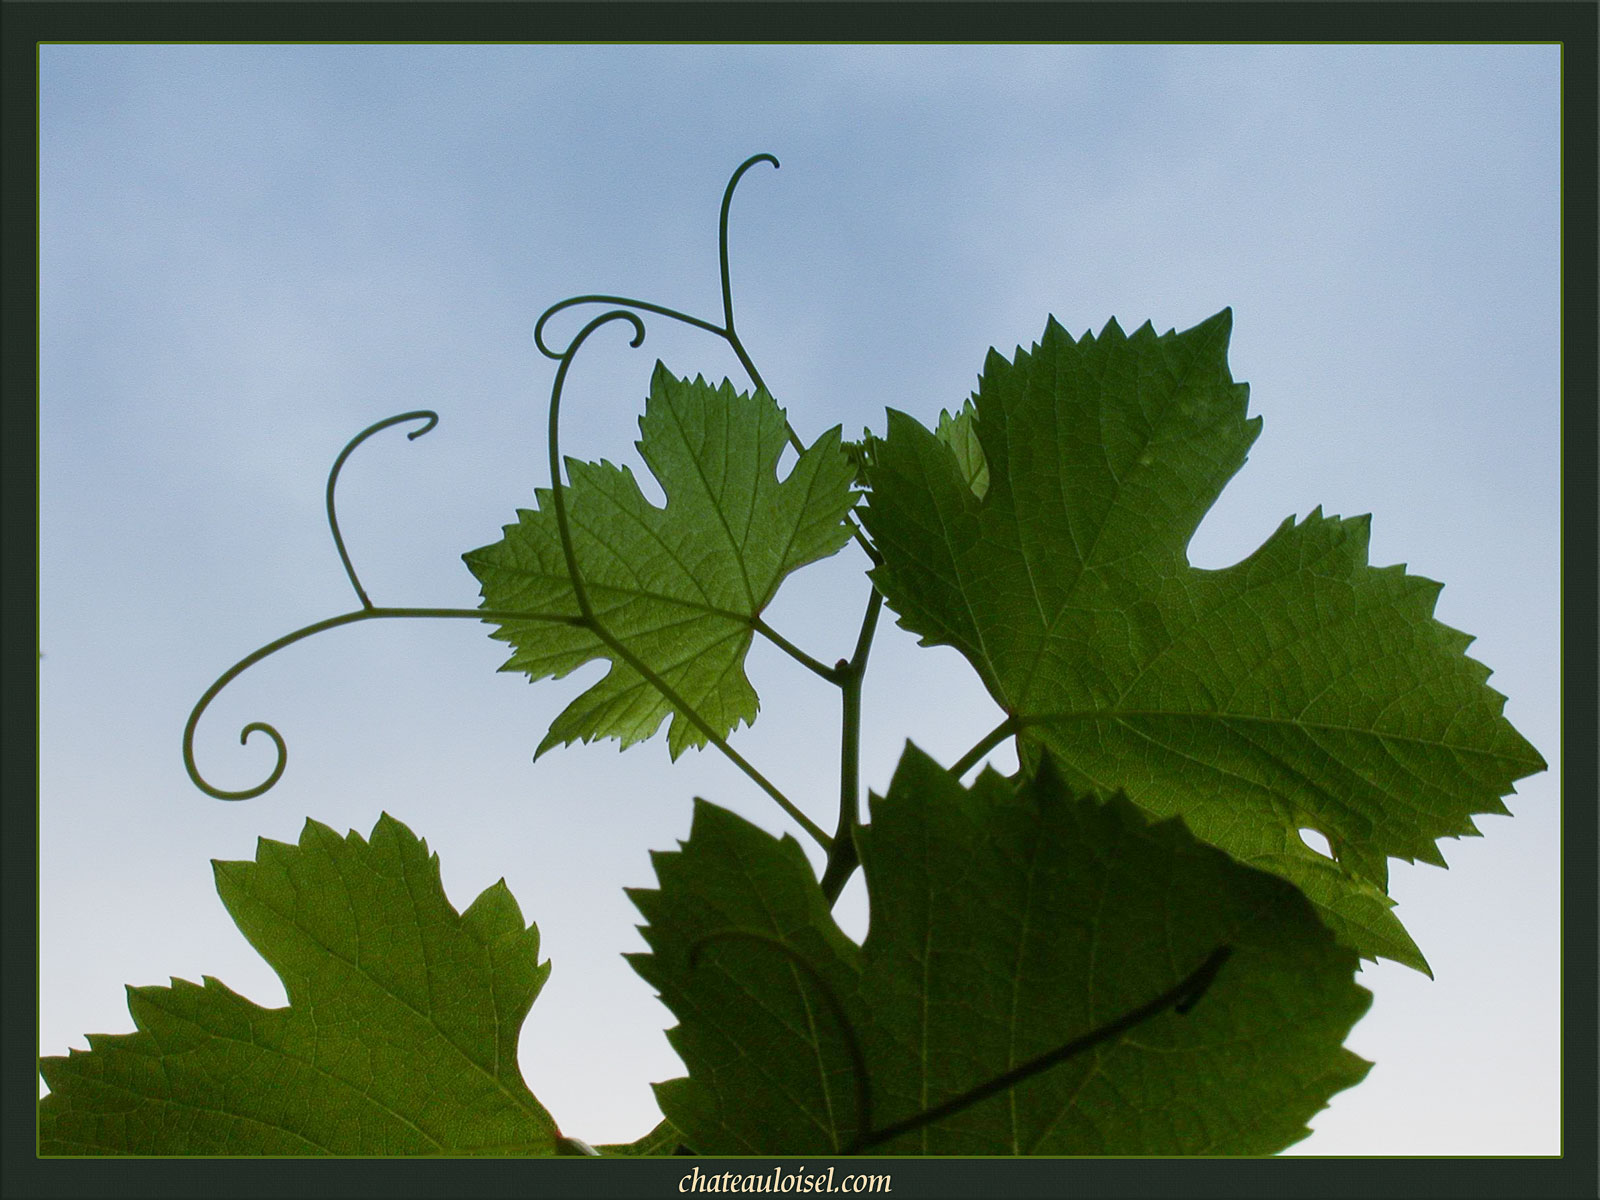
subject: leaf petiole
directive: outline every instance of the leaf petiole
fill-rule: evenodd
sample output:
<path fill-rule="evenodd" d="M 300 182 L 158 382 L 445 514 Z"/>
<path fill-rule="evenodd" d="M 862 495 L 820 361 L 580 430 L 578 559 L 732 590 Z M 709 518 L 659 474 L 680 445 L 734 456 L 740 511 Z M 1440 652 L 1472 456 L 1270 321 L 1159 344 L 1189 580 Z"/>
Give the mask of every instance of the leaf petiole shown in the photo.
<path fill-rule="evenodd" d="M 764 791 L 826 851 L 832 851 L 833 840 L 780 790 L 731 746 L 681 695 L 596 620 L 591 613 L 583 623 L 618 658 L 639 674 L 704 735 L 727 758 Z"/>
<path fill-rule="evenodd" d="M 840 671 L 838 667 L 830 667 L 801 649 L 780 634 L 758 616 L 751 621 L 753 630 L 808 670 L 828 681 L 836 684 L 841 682 Z"/>
<path fill-rule="evenodd" d="M 951 773 L 958 778 L 963 776 L 979 763 L 986 755 L 1008 737 L 1012 736 L 1020 731 L 1022 724 L 1015 715 L 1010 715 L 987 734 L 951 767 Z"/>

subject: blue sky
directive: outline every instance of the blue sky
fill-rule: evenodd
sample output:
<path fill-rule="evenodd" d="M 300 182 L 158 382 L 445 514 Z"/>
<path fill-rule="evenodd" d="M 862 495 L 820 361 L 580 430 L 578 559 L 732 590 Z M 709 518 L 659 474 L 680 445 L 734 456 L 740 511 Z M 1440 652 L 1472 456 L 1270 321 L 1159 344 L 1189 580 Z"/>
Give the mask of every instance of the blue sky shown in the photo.
<path fill-rule="evenodd" d="M 179 735 L 210 680 L 260 643 L 354 605 L 322 516 L 325 474 L 343 442 L 373 420 L 425 406 L 442 418 L 425 439 L 380 434 L 343 471 L 340 516 L 351 553 L 378 604 L 473 607 L 478 591 L 458 556 L 493 539 L 544 480 L 544 409 L 553 372 L 529 336 L 541 310 L 570 294 L 613 291 L 717 317 L 716 210 L 730 170 L 763 150 L 784 164 L 747 174 L 733 207 L 733 282 L 744 341 L 801 435 L 882 428 L 885 405 L 931 420 L 970 393 L 988 348 L 1031 343 L 1051 312 L 1075 334 L 1117 320 L 1181 329 L 1233 306 L 1232 366 L 1266 428 L 1189 549 L 1198 566 L 1236 562 L 1292 512 L 1373 513 L 1372 560 L 1445 581 L 1437 616 L 1472 635 L 1514 722 L 1550 762 L 1475 839 L 1443 844 L 1450 870 L 1394 863 L 1392 892 L 1436 979 L 1385 962 L 1362 972 L 1376 1000 L 1348 1044 L 1378 1064 L 1364 1084 L 1335 1098 L 1298 1151 L 1328 1155 L 1558 1152 L 1559 49 L 1553 46 L 1169 47 L 46 46 L 41 53 L 41 1052 L 62 1053 L 88 1032 L 131 1030 L 121 986 L 213 974 L 262 1004 L 282 1003 L 281 985 L 234 929 L 213 892 L 209 858 L 250 858 L 258 835 L 294 841 L 306 816 L 366 833 L 385 809 L 429 839 L 457 907 L 504 875 L 555 967 L 522 1037 L 524 1075 L 567 1132 L 596 1142 L 637 1137 L 656 1119 L 648 1084 L 682 1072 L 660 1031 L 672 1019 L 619 956 L 642 946 L 622 887 L 651 884 L 648 853 L 685 837 L 694 795 L 784 832 L 784 815 L 716 755 L 691 753 L 669 770 L 664 736 L 620 754 L 610 742 L 530 758 L 550 719 L 603 668 L 530 687 L 474 622 L 374 622 L 306 641 L 247 673 L 209 711 L 196 747 L 202 771 L 223 787 L 249 786 L 267 772 L 267 746 L 236 743 L 245 722 L 272 720 L 290 742 L 289 770 L 274 791 L 241 805 L 208 800 L 183 775 Z M 925 649 L 885 621 L 866 686 L 864 781 L 881 790 L 906 739 L 951 762 L 998 719 L 992 703 L 954 651 Z M 743 381 L 722 342 L 655 320 L 640 351 L 602 332 L 572 372 L 563 449 L 639 465 L 632 444 L 651 365 Z M 836 753 L 833 691 L 759 645 L 749 667 L 764 710 L 737 745 L 831 828 L 831 803 L 812 765 Z M 795 578 L 767 617 L 825 660 L 848 654 L 865 591 L 854 549 Z M 859 877 L 842 907 L 848 929 L 865 928 Z"/>

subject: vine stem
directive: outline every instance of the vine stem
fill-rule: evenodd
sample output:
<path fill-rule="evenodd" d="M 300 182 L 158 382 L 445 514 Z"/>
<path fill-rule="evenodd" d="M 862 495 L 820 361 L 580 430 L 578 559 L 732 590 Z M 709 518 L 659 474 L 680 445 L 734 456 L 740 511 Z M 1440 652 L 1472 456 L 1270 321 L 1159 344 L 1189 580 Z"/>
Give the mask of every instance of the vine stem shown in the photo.
<path fill-rule="evenodd" d="M 842 697 L 840 795 L 838 824 L 820 883 L 821 890 L 830 905 L 835 903 L 860 861 L 854 834 L 860 823 L 859 800 L 859 753 L 861 726 L 861 696 L 867 661 L 882 605 L 882 594 L 874 588 L 871 592 L 852 658 L 838 667 Z"/>

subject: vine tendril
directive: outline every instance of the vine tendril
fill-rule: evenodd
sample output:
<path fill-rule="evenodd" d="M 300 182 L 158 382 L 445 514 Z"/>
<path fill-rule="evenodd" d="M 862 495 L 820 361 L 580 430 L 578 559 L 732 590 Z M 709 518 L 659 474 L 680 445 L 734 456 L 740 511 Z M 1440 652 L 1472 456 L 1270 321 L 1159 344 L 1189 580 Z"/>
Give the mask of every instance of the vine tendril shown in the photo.
<path fill-rule="evenodd" d="M 769 153 L 760 153 L 746 160 L 735 170 L 726 186 L 721 206 L 719 220 L 719 260 L 723 302 L 725 327 L 731 336 L 734 326 L 727 235 L 732 197 L 739 181 L 750 168 L 763 161 L 771 163 L 775 169 L 780 169 L 779 159 Z"/>
<path fill-rule="evenodd" d="M 282 735 L 271 723 L 256 721 L 243 726 L 239 742 L 246 745 L 253 733 L 265 733 L 273 744 L 276 759 L 266 780 L 252 787 L 236 790 L 220 789 L 202 777 L 195 758 L 194 741 L 199 721 L 217 695 L 238 676 L 258 662 L 307 637 L 342 626 L 372 619 L 422 618 L 472 619 L 481 621 L 528 620 L 572 624 L 579 620 L 569 615 L 513 610 L 375 606 L 363 587 L 347 551 L 338 523 L 335 502 L 336 483 L 343 465 L 356 448 L 375 433 L 398 423 L 420 420 L 426 423 L 406 436 L 413 440 L 435 427 L 439 416 L 430 410 L 419 410 L 393 416 L 372 424 L 350 440 L 340 452 L 330 470 L 326 490 L 326 506 L 330 530 L 338 555 L 360 603 L 359 609 L 314 622 L 263 645 L 223 672 L 206 690 L 191 711 L 184 730 L 182 746 L 185 771 L 198 789 L 216 799 L 231 801 L 247 800 L 270 790 L 281 779 L 287 764 L 287 745 Z"/>
<path fill-rule="evenodd" d="M 1112 1040 L 1169 1009 L 1185 1017 L 1205 995 L 1233 950 L 1227 944 L 1217 946 L 1195 970 L 1163 993 L 1125 1015 L 1065 1043 L 944 1102 L 884 1127 L 873 1129 L 871 1088 L 864 1055 L 855 1028 L 839 996 L 816 968 L 786 942 L 759 932 L 730 929 L 705 935 L 691 945 L 688 957 L 689 968 L 694 969 L 705 945 L 713 940 L 737 938 L 774 948 L 803 970 L 824 1000 L 842 1034 L 850 1060 L 856 1093 L 857 1119 L 855 1136 L 840 1154 L 855 1155 L 953 1115 L 1103 1043 Z"/>
<path fill-rule="evenodd" d="M 561 351 L 552 350 L 543 339 L 544 327 L 551 317 L 568 308 L 583 304 L 596 303 L 618 305 L 653 313 L 697 327 L 721 337 L 727 336 L 724 328 L 704 320 L 668 307 L 627 297 L 597 294 L 570 297 L 549 307 L 537 320 L 533 334 L 536 348 L 547 357 L 558 361 L 569 356 L 575 347 L 571 344 Z"/>
<path fill-rule="evenodd" d="M 733 350 L 754 387 L 771 394 L 738 336 L 734 321 L 728 246 L 728 225 L 732 197 L 740 179 L 754 164 L 768 161 L 776 168 L 780 166 L 777 158 L 768 152 L 752 156 L 736 168 L 725 189 L 720 210 L 718 243 L 721 291 L 723 303 L 723 321 L 721 325 L 663 305 L 616 295 L 592 294 L 565 299 L 547 309 L 536 321 L 533 337 L 536 346 L 543 355 L 554 360 L 567 360 L 590 329 L 586 328 L 564 350 L 556 351 L 547 344 L 543 336 L 545 325 L 557 313 L 574 306 L 591 303 L 611 304 L 655 314 L 704 330 L 726 341 Z M 806 446 L 785 417 L 786 437 L 797 452 L 803 452 Z"/>
<path fill-rule="evenodd" d="M 419 410 L 389 417 L 373 424 L 351 439 L 337 457 L 330 471 L 326 487 L 326 510 L 333 541 L 345 570 L 363 608 L 373 608 L 372 602 L 362 586 L 346 549 L 338 523 L 335 506 L 335 490 L 338 477 L 345 462 L 357 447 L 374 434 L 392 425 L 413 420 L 422 420 L 426 422 L 422 427 L 407 433 L 408 440 L 414 440 L 431 430 L 438 422 L 438 414 L 430 410 Z"/>
<path fill-rule="evenodd" d="M 312 623 L 266 644 L 237 662 L 214 681 L 193 708 L 186 724 L 183 739 L 183 757 L 187 774 L 197 788 L 216 799 L 232 801 L 250 799 L 271 789 L 283 774 L 287 756 L 286 744 L 280 733 L 267 722 L 252 722 L 244 727 L 239 741 L 244 745 L 252 732 L 264 732 L 272 739 L 276 751 L 276 762 L 268 778 L 254 787 L 236 791 L 219 789 L 203 778 L 196 765 L 193 743 L 199 720 L 216 696 L 234 679 L 250 667 L 290 645 L 321 632 L 366 620 L 421 618 L 444 619 L 473 619 L 483 621 L 533 620 L 573 625 L 578 619 L 568 615 L 515 610 L 379 607 L 371 605 Z"/>

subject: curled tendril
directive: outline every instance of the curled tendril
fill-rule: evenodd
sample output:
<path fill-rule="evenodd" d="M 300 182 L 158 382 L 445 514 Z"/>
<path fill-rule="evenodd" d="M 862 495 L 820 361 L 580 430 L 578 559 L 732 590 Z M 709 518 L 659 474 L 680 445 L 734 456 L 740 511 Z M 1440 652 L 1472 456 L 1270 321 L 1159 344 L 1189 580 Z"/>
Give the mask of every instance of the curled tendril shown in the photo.
<path fill-rule="evenodd" d="M 553 360 L 561 360 L 570 356 L 576 348 L 577 339 L 561 350 L 554 350 L 544 341 L 543 332 L 546 323 L 558 313 L 574 306 L 595 303 L 618 305 L 664 316 L 702 329 L 721 337 L 725 336 L 724 328 L 704 320 L 668 307 L 632 298 L 612 295 L 593 294 L 573 297 L 561 301 L 547 309 L 537 320 L 534 331 L 534 342 L 540 353 Z"/>
<path fill-rule="evenodd" d="M 369 609 L 374 606 L 361 584 L 348 554 L 339 528 L 335 507 L 335 491 L 337 480 L 344 463 L 357 447 L 374 434 L 393 425 L 414 420 L 424 420 L 425 425 L 406 434 L 409 440 L 414 440 L 430 431 L 438 422 L 438 414 L 430 410 L 419 410 L 389 417 L 373 424 L 351 439 L 337 457 L 330 471 L 326 487 L 326 509 L 330 529 L 335 546 L 348 577 L 363 608 Z"/>
<path fill-rule="evenodd" d="M 233 679 L 260 660 L 305 637 L 378 612 L 360 582 L 345 545 L 336 515 L 335 494 L 338 477 L 346 460 L 364 441 L 383 429 L 408 421 L 424 421 L 423 425 L 407 434 L 409 441 L 421 436 L 438 424 L 438 414 L 430 410 L 419 410 L 392 416 L 372 424 L 352 438 L 337 455 L 329 474 L 326 487 L 326 509 L 330 530 L 337 553 L 360 602 L 361 610 L 314 623 L 267 644 L 230 667 L 210 686 L 192 710 L 182 739 L 185 769 L 194 785 L 213 798 L 232 801 L 249 799 L 273 788 L 286 768 L 287 750 L 285 740 L 275 727 L 265 722 L 252 722 L 243 728 L 239 740 L 245 745 L 253 732 L 265 732 L 274 745 L 275 763 L 268 777 L 255 787 L 234 791 L 221 790 L 202 778 L 195 761 L 193 742 L 199 719 L 217 694 Z"/>
<path fill-rule="evenodd" d="M 183 737 L 183 755 L 186 772 L 197 788 L 215 799 L 233 801 L 250 799 L 271 789 L 281 777 L 286 767 L 287 749 L 283 736 L 271 725 L 264 722 L 253 722 L 245 726 L 240 735 L 240 744 L 246 744 L 251 734 L 258 731 L 266 733 L 274 744 L 276 757 L 271 773 L 263 782 L 253 787 L 234 791 L 219 789 L 210 783 L 199 773 L 194 754 L 194 737 L 200 718 L 213 700 L 232 680 L 256 663 L 290 644 L 315 633 L 360 619 L 376 610 L 365 608 L 309 625 L 267 644 L 233 665 L 213 682 L 193 708 L 186 724 Z"/>
<path fill-rule="evenodd" d="M 259 731 L 267 734 L 275 744 L 276 760 L 272 772 L 264 782 L 248 789 L 229 791 L 217 788 L 200 775 L 195 760 L 193 742 L 199 720 L 214 699 L 233 679 L 258 662 L 303 639 L 340 626 L 376 619 L 463 619 L 487 622 L 536 621 L 570 625 L 582 624 L 581 619 L 565 614 L 512 610 L 369 606 L 318 621 L 287 634 L 254 651 L 224 672 L 206 691 L 191 712 L 183 736 L 183 756 L 187 774 L 197 788 L 216 799 L 232 801 L 250 799 L 263 793 L 275 785 L 284 772 L 287 754 L 285 741 L 274 727 L 264 722 L 251 722 L 241 732 L 241 744 L 246 743 L 251 733 Z"/>
<path fill-rule="evenodd" d="M 723 303 L 723 321 L 721 325 L 669 307 L 628 297 L 605 294 L 582 295 L 561 301 L 547 309 L 536 322 L 533 337 L 536 346 L 543 355 L 554 360 L 568 360 L 585 334 L 581 334 L 563 350 L 554 350 L 546 342 L 543 335 L 545 326 L 554 315 L 571 307 L 594 303 L 611 304 L 658 315 L 701 329 L 721 338 L 729 344 L 756 389 L 767 391 L 765 383 L 739 337 L 735 327 L 728 245 L 729 214 L 733 195 L 742 176 L 757 163 L 769 162 L 777 169 L 780 165 L 778 159 L 770 153 L 760 153 L 751 157 L 736 168 L 726 185 L 720 209 L 718 241 L 721 294 Z M 787 438 L 797 451 L 804 451 L 804 444 L 792 427 L 786 423 Z"/>
<path fill-rule="evenodd" d="M 582 335 L 561 351 L 553 350 L 543 339 L 544 327 L 554 315 L 571 307 L 592 303 L 613 304 L 656 314 L 702 329 L 733 343 L 747 369 L 752 371 L 752 381 L 759 387 L 764 387 L 738 344 L 734 324 L 727 236 L 731 201 L 738 182 L 751 167 L 760 162 L 770 162 L 776 169 L 780 165 L 777 158 L 768 152 L 752 156 L 736 168 L 725 188 L 719 219 L 719 259 L 724 318 L 722 326 L 666 306 L 622 296 L 600 294 L 584 295 L 565 299 L 547 309 L 537 320 L 533 336 L 538 351 L 554 361 L 570 357 Z"/>
<path fill-rule="evenodd" d="M 951 1116 L 1116 1037 L 1168 1010 L 1186 1016 L 1209 990 L 1233 949 L 1228 945 L 1217 946 L 1197 968 L 1167 991 L 1128 1013 L 938 1105 L 881 1128 L 872 1128 L 870 1080 L 857 1034 L 840 998 L 825 978 L 801 954 L 781 940 L 760 932 L 730 929 L 703 936 L 689 947 L 688 966 L 694 970 L 705 946 L 715 940 L 742 939 L 775 949 L 804 972 L 828 1007 L 843 1036 L 855 1084 L 857 1112 L 856 1135 L 840 1154 L 854 1155 Z"/>
<path fill-rule="evenodd" d="M 725 189 L 719 217 L 719 258 L 724 314 L 724 324 L 731 340 L 734 335 L 734 323 L 729 264 L 727 231 L 731 202 L 738 182 L 749 169 L 759 162 L 770 162 L 776 170 L 780 168 L 779 160 L 769 153 L 761 153 L 749 158 L 734 171 Z M 759 377 L 753 380 L 760 386 Z"/>
<path fill-rule="evenodd" d="M 409 421 L 426 422 L 406 435 L 413 440 L 435 427 L 439 416 L 430 410 L 418 410 L 390 417 L 371 425 L 349 441 L 336 458 L 327 481 L 326 502 L 329 525 L 336 550 L 360 602 L 359 609 L 317 621 L 267 643 L 231 666 L 210 685 L 191 711 L 183 735 L 183 759 L 187 775 L 198 789 L 217 800 L 235 801 L 253 798 L 271 789 L 284 774 L 288 751 L 282 734 L 269 723 L 257 721 L 244 726 L 239 740 L 246 745 L 253 733 L 265 733 L 276 751 L 274 764 L 266 780 L 252 787 L 231 791 L 215 787 L 200 774 L 195 759 L 194 740 L 199 721 L 214 699 L 229 683 L 256 663 L 303 639 L 328 630 L 366 620 L 406 618 L 447 618 L 481 620 L 526 620 L 573 624 L 575 619 L 565 614 L 479 609 L 376 607 L 362 586 L 344 544 L 336 516 L 335 489 L 342 466 L 354 450 L 372 435 L 393 425 Z"/>
<path fill-rule="evenodd" d="M 551 488 L 560 540 L 577 604 L 585 621 L 599 632 L 599 625 L 592 608 L 577 562 L 568 517 L 560 466 L 559 425 L 561 395 L 572 360 L 586 339 L 604 325 L 617 320 L 625 320 L 632 324 L 635 332 L 629 344 L 635 348 L 642 345 L 645 335 L 644 323 L 636 314 L 622 308 L 601 314 L 586 324 L 561 356 L 554 382 L 549 406 L 548 429 L 548 448 Z"/>

